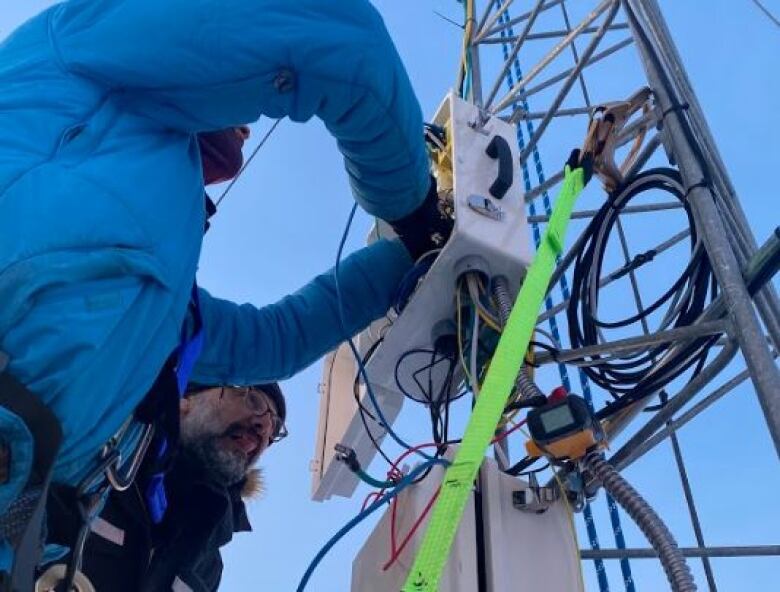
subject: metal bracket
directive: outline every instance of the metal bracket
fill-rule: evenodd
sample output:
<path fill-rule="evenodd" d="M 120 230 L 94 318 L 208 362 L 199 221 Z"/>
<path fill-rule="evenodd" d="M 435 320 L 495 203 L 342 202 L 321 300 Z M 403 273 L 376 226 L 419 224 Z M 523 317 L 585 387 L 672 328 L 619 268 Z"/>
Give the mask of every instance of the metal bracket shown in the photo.
<path fill-rule="evenodd" d="M 469 208 L 482 215 L 497 221 L 502 221 L 504 217 L 504 211 L 487 198 L 474 194 L 469 196 L 467 201 Z"/>
<path fill-rule="evenodd" d="M 543 513 L 554 503 L 560 499 L 560 489 L 556 486 L 539 486 L 537 479 L 534 473 L 530 473 L 528 487 L 524 489 L 512 492 L 512 503 L 514 507 L 520 511 L 539 514 Z"/>

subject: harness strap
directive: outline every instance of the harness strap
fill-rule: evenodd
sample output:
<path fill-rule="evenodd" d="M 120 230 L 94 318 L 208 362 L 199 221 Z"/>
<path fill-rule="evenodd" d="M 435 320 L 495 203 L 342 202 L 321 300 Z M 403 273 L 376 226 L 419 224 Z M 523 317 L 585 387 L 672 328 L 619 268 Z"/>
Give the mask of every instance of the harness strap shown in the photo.
<path fill-rule="evenodd" d="M 47 497 L 53 467 L 62 438 L 62 430 L 58 419 L 38 398 L 8 373 L 3 371 L 0 375 L 0 404 L 23 420 L 33 437 L 33 463 L 28 481 L 22 493 L 9 507 L 7 511 L 0 519 L 0 538 L 8 540 L 14 547 L 14 557 L 11 573 L 3 572 L 0 576 L 0 590 L 7 592 L 27 591 L 33 589 L 36 568 L 42 552 L 42 529 Z M 10 445 L 1 442 L 6 451 L 5 461 L 10 462 Z"/>
<path fill-rule="evenodd" d="M 160 523 L 167 508 L 167 500 L 164 487 L 164 475 L 178 445 L 179 433 L 179 400 L 185 391 L 190 376 L 202 349 L 204 341 L 204 333 L 197 284 L 194 283 L 189 306 L 191 326 L 186 323 L 182 326 L 181 343 L 168 362 L 174 364 L 173 369 L 166 365 L 147 399 L 152 405 L 162 406 L 163 429 L 158 431 L 158 435 L 152 449 L 155 455 L 155 468 L 151 473 L 144 493 L 151 518 L 154 523 Z"/>

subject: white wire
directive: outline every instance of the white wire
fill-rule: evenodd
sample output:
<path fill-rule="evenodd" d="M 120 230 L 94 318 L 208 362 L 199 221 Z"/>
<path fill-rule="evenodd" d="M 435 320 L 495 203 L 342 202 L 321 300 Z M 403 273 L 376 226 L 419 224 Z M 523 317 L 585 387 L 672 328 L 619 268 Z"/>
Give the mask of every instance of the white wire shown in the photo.
<path fill-rule="evenodd" d="M 472 390 L 475 398 L 479 396 L 479 380 L 477 370 L 477 363 L 478 343 L 479 339 L 478 335 L 479 327 L 479 315 L 476 307 L 475 306 L 471 340 L 470 367 L 470 371 L 473 379 Z"/>
<path fill-rule="evenodd" d="M 426 258 L 433 254 L 439 253 L 442 249 L 440 248 L 436 248 L 428 251 L 424 253 L 415 261 L 415 265 L 418 264 Z"/>
<path fill-rule="evenodd" d="M 479 297 L 480 291 L 478 285 L 476 275 L 470 273 L 466 278 L 470 296 L 474 303 L 481 313 L 497 326 L 501 328 L 502 324 L 501 321 L 489 310 L 483 305 Z"/>
<path fill-rule="evenodd" d="M 472 275 L 467 275 L 467 284 L 470 297 L 474 306 L 474 312 L 470 348 L 470 371 L 472 378 L 472 391 L 476 399 L 479 395 L 479 381 L 477 369 L 478 344 L 479 340 L 479 315 L 478 304 L 479 296 L 472 281 Z"/>

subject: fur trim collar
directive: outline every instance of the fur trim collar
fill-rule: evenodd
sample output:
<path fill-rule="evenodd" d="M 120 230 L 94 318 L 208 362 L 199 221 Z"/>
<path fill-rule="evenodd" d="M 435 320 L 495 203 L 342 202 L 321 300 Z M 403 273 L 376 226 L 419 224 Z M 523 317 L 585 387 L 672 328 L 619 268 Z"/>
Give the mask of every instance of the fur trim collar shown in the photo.
<path fill-rule="evenodd" d="M 262 496 L 265 491 L 265 486 L 262 468 L 252 468 L 247 473 L 240 490 L 241 496 L 244 500 L 256 499 Z"/>

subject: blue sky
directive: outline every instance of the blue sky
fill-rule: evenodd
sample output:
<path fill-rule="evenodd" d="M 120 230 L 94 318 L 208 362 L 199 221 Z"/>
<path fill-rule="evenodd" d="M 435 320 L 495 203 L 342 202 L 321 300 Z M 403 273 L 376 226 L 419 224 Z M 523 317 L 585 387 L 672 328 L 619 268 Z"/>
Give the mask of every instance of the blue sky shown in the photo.
<path fill-rule="evenodd" d="M 284 121 L 221 207 L 204 245 L 198 281 L 216 295 L 258 305 L 275 301 L 331 265 L 352 200 L 335 144 L 318 121 L 300 125 Z M 777 226 L 777 186 L 774 175 L 780 161 L 777 62 L 780 33 L 748 0 L 691 1 L 661 0 L 662 8 L 759 243 Z M 290 438 L 270 450 L 264 461 L 268 492 L 249 507 L 255 532 L 237 537 L 226 551 L 223 590 L 292 590 L 317 549 L 357 511 L 365 491 L 361 488 L 354 499 L 311 503 L 309 461 L 313 457 L 321 366 L 319 362 L 283 385 L 288 396 Z M 713 544 L 776 544 L 780 521 L 776 503 L 777 461 L 752 389 L 747 383 L 680 433 L 708 543 Z M 455 77 L 460 31 L 435 15 L 433 9 L 459 20 L 461 7 L 453 0 L 424 1 L 384 0 L 376 2 L 404 59 L 426 116 L 430 116 Z M 683 545 L 693 542 L 669 448 L 665 443 L 625 473 L 665 517 Z M 773 588 L 780 560 L 776 559 L 725 559 L 712 561 L 722 591 Z M 309 587 L 315 592 L 343 592 L 349 589 L 351 560 L 369 532 L 370 524 L 357 529 L 326 558 Z M 39 0 L 6 1 L 0 13 L 0 38 L 51 2 Z M 664 589 L 662 575 L 653 561 L 632 563 L 639 591 Z M 397 428 L 410 440 L 423 439 L 419 411 L 408 407 Z M 347 245 L 358 249 L 371 221 L 361 215 Z M 658 238 L 656 224 L 636 225 L 634 238 L 641 243 Z M 597 509 L 603 546 L 613 546 L 602 502 Z M 633 526 L 625 525 L 630 546 L 645 546 Z M 269 124 L 263 119 L 253 126 L 252 148 Z M 615 565 L 609 566 L 613 591 L 622 589 Z M 612 81 L 606 76 L 589 80 L 592 85 L 608 87 Z M 698 562 L 692 562 L 701 590 L 705 584 Z M 573 147 L 582 140 L 561 138 L 561 145 Z M 780 13 L 780 2 L 767 0 L 767 5 Z M 554 377 L 543 375 L 547 387 L 555 386 Z"/>

